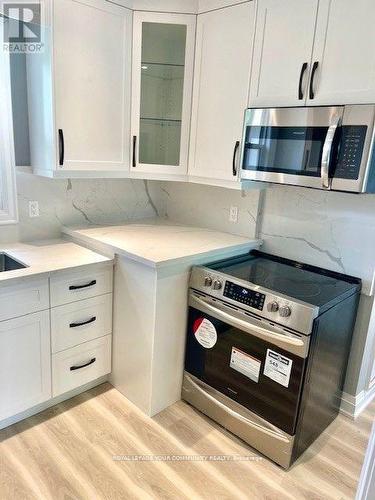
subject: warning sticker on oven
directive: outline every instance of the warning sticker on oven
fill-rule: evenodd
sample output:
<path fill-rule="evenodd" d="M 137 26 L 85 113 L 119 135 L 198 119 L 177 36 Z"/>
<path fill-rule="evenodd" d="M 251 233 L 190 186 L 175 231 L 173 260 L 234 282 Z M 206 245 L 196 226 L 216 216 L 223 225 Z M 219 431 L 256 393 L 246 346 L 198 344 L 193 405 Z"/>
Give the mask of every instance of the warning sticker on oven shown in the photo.
<path fill-rule="evenodd" d="M 194 322 L 193 329 L 196 340 L 204 347 L 208 349 L 213 348 L 217 341 L 217 332 L 215 326 L 208 319 L 204 318 L 199 318 Z"/>
<path fill-rule="evenodd" d="M 231 357 L 230 362 L 230 367 L 235 370 L 241 373 L 255 382 L 259 382 L 259 375 L 261 366 L 261 362 L 255 358 L 240 350 L 238 348 L 232 347 Z"/>
<path fill-rule="evenodd" d="M 265 358 L 264 375 L 285 387 L 289 386 L 291 371 L 293 361 L 290 359 L 274 351 L 267 349 L 266 360 Z"/>

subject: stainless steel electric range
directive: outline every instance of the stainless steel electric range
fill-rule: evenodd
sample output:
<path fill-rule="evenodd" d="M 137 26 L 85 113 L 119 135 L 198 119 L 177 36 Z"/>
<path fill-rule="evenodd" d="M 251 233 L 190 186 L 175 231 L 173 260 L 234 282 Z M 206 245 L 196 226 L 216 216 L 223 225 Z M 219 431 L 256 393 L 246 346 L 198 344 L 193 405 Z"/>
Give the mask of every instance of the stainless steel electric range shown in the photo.
<path fill-rule="evenodd" d="M 361 285 L 359 279 L 259 252 L 254 251 L 249 254 L 203 267 L 198 266 L 192 269 L 189 296 L 189 314 L 182 395 L 184 399 L 284 468 L 288 468 L 336 417 L 339 408 Z"/>

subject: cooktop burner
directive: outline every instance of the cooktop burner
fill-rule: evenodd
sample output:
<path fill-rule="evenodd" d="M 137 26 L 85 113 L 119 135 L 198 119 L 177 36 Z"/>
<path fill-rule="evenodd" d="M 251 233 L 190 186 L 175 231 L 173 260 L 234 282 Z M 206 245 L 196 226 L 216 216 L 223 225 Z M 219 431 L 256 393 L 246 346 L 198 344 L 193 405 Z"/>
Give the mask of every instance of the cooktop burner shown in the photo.
<path fill-rule="evenodd" d="M 309 282 L 300 282 L 291 280 L 281 276 L 275 276 L 274 278 L 268 279 L 266 278 L 264 282 L 266 287 L 272 289 L 276 286 L 278 290 L 288 290 L 292 285 L 295 295 L 298 296 L 302 301 L 302 298 L 305 299 L 318 296 L 321 292 L 321 288 L 318 284 Z"/>
<path fill-rule="evenodd" d="M 359 287 L 360 280 L 311 266 L 280 258 L 260 252 L 254 251 L 248 255 L 229 261 L 224 261 L 213 268 L 232 277 L 237 278 L 268 289 L 276 293 L 280 293 L 316 306 L 321 307 L 330 303 L 337 298 L 351 290 L 355 291 Z"/>

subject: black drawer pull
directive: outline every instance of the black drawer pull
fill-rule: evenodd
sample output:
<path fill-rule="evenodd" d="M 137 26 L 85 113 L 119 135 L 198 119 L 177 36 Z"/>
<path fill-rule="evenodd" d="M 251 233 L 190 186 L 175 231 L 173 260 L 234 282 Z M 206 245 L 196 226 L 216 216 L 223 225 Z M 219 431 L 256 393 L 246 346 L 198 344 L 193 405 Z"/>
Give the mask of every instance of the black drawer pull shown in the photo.
<path fill-rule="evenodd" d="M 237 152 L 239 148 L 240 144 L 240 141 L 236 141 L 234 148 L 233 154 L 232 165 L 232 172 L 233 176 L 237 176 L 237 171 L 236 162 Z"/>
<path fill-rule="evenodd" d="M 63 166 L 64 164 L 65 151 L 64 134 L 62 129 L 59 129 L 58 131 L 59 143 L 59 166 Z"/>
<path fill-rule="evenodd" d="M 309 93 L 309 97 L 311 100 L 315 98 L 314 86 L 314 82 L 315 74 L 318 68 L 319 64 L 318 60 L 317 62 L 316 60 L 313 65 L 312 71 L 311 73 L 310 84 Z"/>
<path fill-rule="evenodd" d="M 298 98 L 299 100 L 303 100 L 304 97 L 302 88 L 303 78 L 308 66 L 308 62 L 304 62 L 301 69 L 299 81 L 298 92 Z"/>
<path fill-rule="evenodd" d="M 69 327 L 72 328 L 76 328 L 82 326 L 87 325 L 96 321 L 97 318 L 95 316 L 90 319 L 86 321 L 78 323 L 70 323 Z"/>
<path fill-rule="evenodd" d="M 78 290 L 83 289 L 96 285 L 97 281 L 96 280 L 92 280 L 90 283 L 83 285 L 73 285 L 69 286 L 69 290 Z"/>
<path fill-rule="evenodd" d="M 83 365 L 78 366 L 74 366 L 70 367 L 70 371 L 73 371 L 78 370 L 91 365 L 92 364 L 96 362 L 96 358 L 92 358 L 89 362 Z"/>
<path fill-rule="evenodd" d="M 137 136 L 133 136 L 133 144 L 132 161 L 132 167 L 135 168 L 137 167 L 136 154 L 137 140 Z"/>

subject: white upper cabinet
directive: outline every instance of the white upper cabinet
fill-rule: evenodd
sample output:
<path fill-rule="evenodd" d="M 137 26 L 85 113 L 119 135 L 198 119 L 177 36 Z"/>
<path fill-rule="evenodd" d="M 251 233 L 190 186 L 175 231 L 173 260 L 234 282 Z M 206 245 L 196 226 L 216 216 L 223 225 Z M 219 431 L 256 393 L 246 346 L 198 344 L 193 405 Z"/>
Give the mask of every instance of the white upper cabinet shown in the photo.
<path fill-rule="evenodd" d="M 144 173 L 159 176 L 167 175 L 186 174 L 187 168 L 189 131 L 190 125 L 195 29 L 196 19 L 195 15 L 173 14 L 164 14 L 148 12 L 134 12 L 132 92 L 132 168 L 132 175 L 145 177 Z"/>
<path fill-rule="evenodd" d="M 195 177 L 234 182 L 238 179 L 238 167 L 244 112 L 247 106 L 255 16 L 255 1 L 205 13 L 198 16 L 195 66 L 189 168 L 189 174 L 193 181 Z"/>
<path fill-rule="evenodd" d="M 129 169 L 130 155 L 129 145 L 130 123 L 132 12 L 103 0 L 59 0 L 47 3 L 46 50 L 42 55 L 28 55 L 28 77 L 32 166 L 37 170 L 49 170 L 112 171 Z M 45 117 L 51 110 L 52 116 Z"/>
<path fill-rule="evenodd" d="M 375 38 L 372 33 L 375 17 L 375 2 L 371 0 L 276 0 L 258 0 L 258 6 L 253 63 L 249 103 L 250 107 L 276 106 L 366 104 L 375 102 Z"/>
<path fill-rule="evenodd" d="M 131 52 L 131 12 L 112 5 L 104 4 L 100 1 L 83 3 L 72 0 L 58 0 L 54 5 L 54 63 L 56 128 L 63 131 L 65 147 L 64 168 L 83 169 L 109 169 L 126 168 L 129 163 L 129 116 L 130 110 L 129 87 Z"/>
<path fill-rule="evenodd" d="M 313 92 L 314 98 L 307 101 L 309 105 L 328 104 L 326 105 L 371 103 L 375 102 L 375 38 L 374 33 L 375 11 L 375 0 L 320 0 L 316 36 L 312 61 L 316 63 L 317 67 L 313 83 Z"/>
<path fill-rule="evenodd" d="M 257 17 L 251 83 L 249 98 L 249 107 L 274 106 L 293 106 L 304 105 L 307 93 L 308 81 L 314 37 L 318 0 L 258 0 Z"/>

